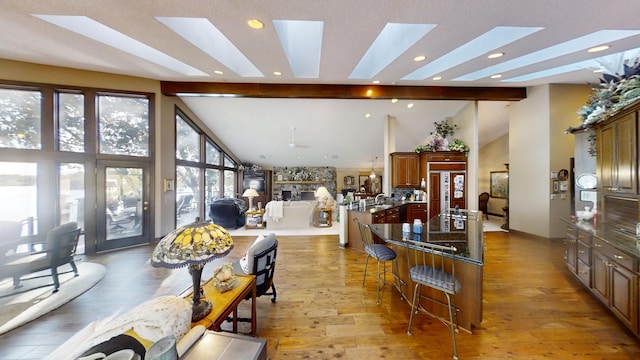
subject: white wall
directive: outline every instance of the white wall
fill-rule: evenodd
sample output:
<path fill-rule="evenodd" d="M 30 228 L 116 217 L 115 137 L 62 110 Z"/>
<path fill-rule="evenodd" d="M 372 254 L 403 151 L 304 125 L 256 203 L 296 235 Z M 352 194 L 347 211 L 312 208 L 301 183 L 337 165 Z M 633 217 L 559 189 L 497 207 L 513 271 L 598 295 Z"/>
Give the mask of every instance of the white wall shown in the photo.
<path fill-rule="evenodd" d="M 509 125 L 509 169 L 510 173 L 509 202 L 509 225 L 510 229 L 544 237 L 549 237 L 549 173 L 550 169 L 549 126 L 549 85 L 527 88 L 527 98 L 510 104 Z"/>
<path fill-rule="evenodd" d="M 477 102 L 473 101 L 468 104 L 453 117 L 452 123 L 457 125 L 457 129 L 453 137 L 461 139 L 471 150 L 468 155 L 467 162 L 467 182 L 466 186 L 467 190 L 467 208 L 477 210 L 478 208 L 478 159 Z"/>

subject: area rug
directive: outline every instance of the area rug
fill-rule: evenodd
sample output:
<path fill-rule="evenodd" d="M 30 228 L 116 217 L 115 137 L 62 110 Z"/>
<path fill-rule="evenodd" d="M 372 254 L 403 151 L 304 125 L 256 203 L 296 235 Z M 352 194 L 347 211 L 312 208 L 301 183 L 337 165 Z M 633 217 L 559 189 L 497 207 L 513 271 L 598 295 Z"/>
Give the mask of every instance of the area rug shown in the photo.
<path fill-rule="evenodd" d="M 56 309 L 87 291 L 96 284 L 104 277 L 106 270 L 102 265 L 86 262 L 77 262 L 79 276 L 75 277 L 69 265 L 61 266 L 59 270 L 60 287 L 58 292 L 53 293 L 53 281 L 49 270 L 24 276 L 21 282 L 22 287 L 14 290 L 12 278 L 0 279 L 0 335 L 38 318 Z"/>

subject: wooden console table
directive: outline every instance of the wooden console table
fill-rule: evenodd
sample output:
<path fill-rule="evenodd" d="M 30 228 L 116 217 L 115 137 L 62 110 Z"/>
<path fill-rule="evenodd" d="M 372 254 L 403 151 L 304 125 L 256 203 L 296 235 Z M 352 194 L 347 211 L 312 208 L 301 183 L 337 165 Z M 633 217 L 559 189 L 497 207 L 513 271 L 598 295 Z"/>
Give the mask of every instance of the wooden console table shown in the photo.
<path fill-rule="evenodd" d="M 191 326 L 203 325 L 208 329 L 216 331 L 220 331 L 220 327 L 225 320 L 232 314 L 233 332 L 237 334 L 237 306 L 249 295 L 251 295 L 251 336 L 255 336 L 257 327 L 256 312 L 256 279 L 254 275 L 237 275 L 237 285 L 232 289 L 222 293 L 214 286 L 212 278 L 210 279 L 201 286 L 204 293 L 204 299 L 210 301 L 213 306 L 212 311 L 203 319 L 197 322 L 192 323 Z M 192 298 L 193 294 L 193 290 L 190 286 L 181 296 L 187 298 Z"/>

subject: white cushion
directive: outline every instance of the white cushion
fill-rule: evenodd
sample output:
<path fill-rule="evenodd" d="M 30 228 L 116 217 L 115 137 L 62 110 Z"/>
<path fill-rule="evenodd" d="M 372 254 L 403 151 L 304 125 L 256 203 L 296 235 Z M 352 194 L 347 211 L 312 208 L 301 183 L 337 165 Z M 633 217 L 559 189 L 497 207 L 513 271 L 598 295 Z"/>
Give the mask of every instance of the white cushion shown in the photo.
<path fill-rule="evenodd" d="M 252 245 L 247 251 L 243 257 L 239 261 L 242 271 L 246 274 L 250 274 L 253 268 L 254 255 L 262 252 L 272 246 L 275 242 L 276 238 L 274 233 L 270 233 L 266 238 L 262 234 L 256 239 Z"/>

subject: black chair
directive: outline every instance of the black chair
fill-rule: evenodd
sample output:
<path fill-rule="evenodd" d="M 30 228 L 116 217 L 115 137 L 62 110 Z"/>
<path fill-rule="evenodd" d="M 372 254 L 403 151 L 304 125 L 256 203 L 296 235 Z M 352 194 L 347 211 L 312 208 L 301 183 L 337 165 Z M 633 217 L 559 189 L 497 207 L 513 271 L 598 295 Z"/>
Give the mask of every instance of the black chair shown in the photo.
<path fill-rule="evenodd" d="M 479 210 L 483 213 L 487 220 L 489 220 L 488 213 L 488 202 L 490 198 L 490 194 L 486 192 L 484 192 L 479 195 Z"/>
<path fill-rule="evenodd" d="M 394 260 L 396 259 L 396 252 L 392 249 L 382 244 L 378 244 L 374 243 L 369 225 L 361 223 L 358 219 L 354 219 L 358 224 L 364 249 L 367 254 L 365 262 L 365 266 L 362 286 L 364 287 L 366 277 L 369 257 L 373 257 L 377 262 L 376 304 L 380 305 L 380 291 L 385 284 L 386 286 L 386 274 L 388 271 L 386 268 L 386 261 L 392 261 L 392 274 L 395 277 L 394 286 L 400 293 L 402 299 L 403 297 L 402 286 L 404 285 L 402 281 L 397 275 L 397 264 Z M 383 266 L 382 272 L 380 268 L 381 262 Z M 393 271 L 394 266 L 396 271 Z"/>
<path fill-rule="evenodd" d="M 13 277 L 13 283 L 16 288 L 20 286 L 21 276 L 45 270 L 50 269 L 53 280 L 54 290 L 53 292 L 57 292 L 60 286 L 58 275 L 58 267 L 69 264 L 76 277 L 78 274 L 78 270 L 74 260 L 77 245 L 81 229 L 78 227 L 76 222 L 71 222 L 56 227 L 49 231 L 46 237 L 46 241 L 43 245 L 43 250 L 17 254 L 8 257 L 7 262 L 2 265 L 0 273 L 2 277 Z"/>
<path fill-rule="evenodd" d="M 227 229 L 236 229 L 245 225 L 245 216 L 246 208 L 243 200 L 232 198 L 222 198 L 214 200 L 210 205 L 209 210 L 209 215 L 212 221 L 213 222 Z"/>
<path fill-rule="evenodd" d="M 457 347 L 455 333 L 459 332 L 457 318 L 457 310 L 455 304 L 455 295 L 461 291 L 461 284 L 455 276 L 455 263 L 452 257 L 457 250 L 454 246 L 446 246 L 430 243 L 407 240 L 409 275 L 415 285 L 407 334 L 411 336 L 411 329 L 414 315 L 419 311 L 439 320 L 449 328 L 451 333 L 454 353 L 453 358 L 458 360 Z M 448 319 L 439 316 L 428 310 L 422 305 L 421 300 L 430 301 L 440 306 L 446 306 L 448 310 Z M 443 293 L 446 298 L 446 303 L 440 301 L 431 297 L 424 296 L 421 292 L 422 285 L 434 289 Z"/>
<path fill-rule="evenodd" d="M 256 276 L 256 299 L 262 296 L 271 295 L 271 302 L 275 304 L 277 293 L 273 280 L 276 262 L 278 242 L 273 233 L 265 239 L 261 241 L 256 241 L 247 252 L 246 256 L 250 256 L 253 260 L 251 268 L 249 272 L 245 272 L 239 260 L 233 263 L 234 272 L 240 274 L 248 274 Z M 252 318 L 238 317 L 236 321 L 245 322 L 250 322 Z M 245 298 L 245 300 L 251 299 L 252 295 L 248 294 Z M 225 321 L 232 321 L 232 318 L 228 317 Z"/>

